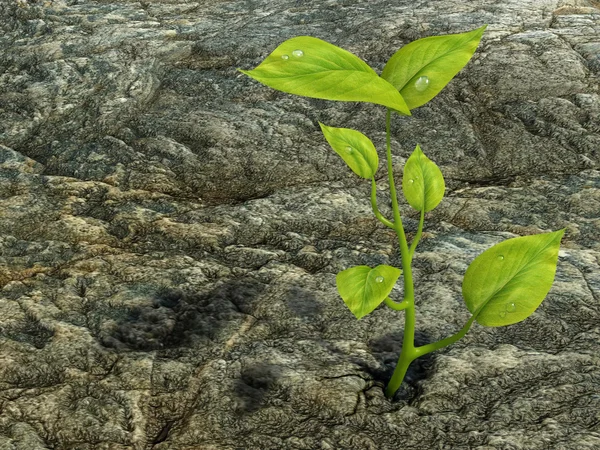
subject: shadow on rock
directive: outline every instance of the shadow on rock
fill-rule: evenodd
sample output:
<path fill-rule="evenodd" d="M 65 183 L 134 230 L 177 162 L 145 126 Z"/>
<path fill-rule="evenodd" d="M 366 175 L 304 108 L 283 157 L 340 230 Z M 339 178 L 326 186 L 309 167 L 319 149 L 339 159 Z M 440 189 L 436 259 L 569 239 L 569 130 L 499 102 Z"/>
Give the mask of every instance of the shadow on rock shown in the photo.
<path fill-rule="evenodd" d="M 236 380 L 234 385 L 233 392 L 237 397 L 239 401 L 238 412 L 242 414 L 256 411 L 264 406 L 266 398 L 270 390 L 274 388 L 278 380 L 281 376 L 281 368 L 276 365 L 268 363 L 258 363 L 245 368 L 242 370 L 240 379 Z"/>
<path fill-rule="evenodd" d="M 241 316 L 251 314 L 254 301 L 264 289 L 264 285 L 254 280 L 236 280 L 219 285 L 211 292 L 200 294 L 185 292 L 168 288 L 162 288 L 157 291 L 152 305 L 135 307 L 118 323 L 112 328 L 109 334 L 101 337 L 102 345 L 120 350 L 148 351 L 186 346 L 195 341 L 214 341 L 219 331 L 231 321 L 239 320 Z"/>
<path fill-rule="evenodd" d="M 313 292 L 295 285 L 287 291 L 283 301 L 291 312 L 297 316 L 305 319 L 309 319 L 320 316 L 323 310 L 322 305 L 317 300 Z"/>

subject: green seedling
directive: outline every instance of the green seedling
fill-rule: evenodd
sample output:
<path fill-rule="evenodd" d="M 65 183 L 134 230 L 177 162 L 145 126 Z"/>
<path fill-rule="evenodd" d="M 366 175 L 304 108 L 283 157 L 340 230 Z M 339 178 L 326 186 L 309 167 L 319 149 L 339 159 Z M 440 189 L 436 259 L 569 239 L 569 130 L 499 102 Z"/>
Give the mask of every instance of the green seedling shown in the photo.
<path fill-rule="evenodd" d="M 307 97 L 339 101 L 369 102 L 386 107 L 387 167 L 393 215 L 392 220 L 385 218 L 377 207 L 375 174 L 379 165 L 378 154 L 371 140 L 359 131 L 320 124 L 323 135 L 332 148 L 360 178 L 371 179 L 371 203 L 374 214 L 381 223 L 395 231 L 399 242 L 402 270 L 387 265 L 351 267 L 339 273 L 336 278 L 338 292 L 350 311 L 359 319 L 370 313 L 382 303 L 395 310 L 405 310 L 404 337 L 400 357 L 384 394 L 391 398 L 401 385 L 410 363 L 419 357 L 454 343 L 466 334 L 474 321 L 486 327 L 506 326 L 524 320 L 536 310 L 548 293 L 554 280 L 560 243 L 565 230 L 509 239 L 494 246 L 477 256 L 467 269 L 462 286 L 465 304 L 472 315 L 462 329 L 450 337 L 423 346 L 415 346 L 415 301 L 411 264 L 415 250 L 422 235 L 425 213 L 434 209 L 444 199 L 445 183 L 441 170 L 423 152 L 418 145 L 406 162 L 403 173 L 402 188 L 407 204 L 421 213 L 418 228 L 409 246 L 404 230 L 399 209 L 392 167 L 390 130 L 392 113 L 411 116 L 411 109 L 421 106 L 436 96 L 468 62 L 476 50 L 486 26 L 469 32 L 421 39 L 404 46 L 391 57 L 380 75 L 355 55 L 328 42 L 309 36 L 296 37 L 283 42 L 255 69 L 241 72 L 276 90 Z M 402 274 L 404 290 L 402 301 L 395 301 L 388 296 Z"/>

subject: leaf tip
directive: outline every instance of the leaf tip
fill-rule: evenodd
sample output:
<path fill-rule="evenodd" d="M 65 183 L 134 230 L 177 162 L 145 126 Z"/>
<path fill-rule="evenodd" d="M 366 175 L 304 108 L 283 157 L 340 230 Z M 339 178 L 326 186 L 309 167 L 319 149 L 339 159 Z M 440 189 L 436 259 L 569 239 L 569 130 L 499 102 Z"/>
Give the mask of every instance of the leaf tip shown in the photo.
<path fill-rule="evenodd" d="M 333 127 L 330 127 L 318 121 L 321 131 L 323 135 L 330 144 L 331 145 L 330 139 L 329 139 Z"/>
<path fill-rule="evenodd" d="M 474 35 L 478 38 L 478 41 L 480 41 L 483 34 L 487 28 L 488 26 L 488 24 L 484 24 L 484 25 L 474 30 L 473 31 Z"/>

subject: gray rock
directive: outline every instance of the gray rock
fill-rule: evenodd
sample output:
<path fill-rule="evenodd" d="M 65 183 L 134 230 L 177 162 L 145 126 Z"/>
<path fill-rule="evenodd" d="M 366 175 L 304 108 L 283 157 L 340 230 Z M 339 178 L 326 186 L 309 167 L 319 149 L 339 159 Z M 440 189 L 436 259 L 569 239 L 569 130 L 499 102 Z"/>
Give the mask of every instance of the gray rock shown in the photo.
<path fill-rule="evenodd" d="M 99 2 L 76 0 L 0 2 L 0 450 L 74 449 L 197 450 L 254 449 L 600 449 L 600 187 L 599 2 L 590 0 L 364 1 Z M 374 105 L 320 101 L 276 92 L 235 71 L 254 67 L 281 42 L 296 35 L 314 35 L 354 52 L 379 71 L 398 48 L 420 37 L 466 31 L 489 23 L 475 58 L 435 99 L 408 118 L 394 117 L 392 143 L 396 178 L 417 142 L 442 169 L 449 189 L 439 207 L 427 215 L 424 235 L 413 264 L 417 295 L 417 345 L 443 338 L 460 329 L 469 316 L 460 296 L 462 276 L 474 256 L 503 239 L 566 227 L 555 283 L 541 307 L 529 319 L 504 329 L 475 326 L 461 342 L 414 362 L 393 402 L 382 395 L 402 347 L 403 313 L 380 308 L 358 322 L 346 308 L 335 289 L 335 273 L 353 265 L 400 264 L 396 236 L 373 217 L 369 201 L 370 186 L 354 177 L 323 140 L 318 123 L 361 129 L 382 151 L 385 141 L 385 110 Z M 390 217 L 387 177 L 383 166 L 377 174 L 381 212 Z M 403 203 L 404 224 L 410 237 L 416 231 L 418 216 Z"/>

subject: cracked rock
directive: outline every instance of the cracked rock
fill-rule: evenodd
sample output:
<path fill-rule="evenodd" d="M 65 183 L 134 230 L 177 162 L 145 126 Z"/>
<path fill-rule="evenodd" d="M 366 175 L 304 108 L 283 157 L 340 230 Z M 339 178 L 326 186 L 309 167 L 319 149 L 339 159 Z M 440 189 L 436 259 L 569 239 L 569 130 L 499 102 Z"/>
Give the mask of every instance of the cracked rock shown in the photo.
<path fill-rule="evenodd" d="M 600 92 L 600 2 L 591 0 L 489 0 L 293 2 L 270 0 L 216 2 L 21 0 L 0 5 L 0 448 L 15 450 L 73 449 L 84 450 L 374 449 L 591 450 L 600 448 L 600 170 Z M 382 395 L 403 345 L 403 312 L 381 308 L 357 322 L 336 293 L 335 274 L 353 265 L 400 265 L 396 235 L 372 216 L 369 185 L 356 178 L 324 141 L 318 123 L 358 129 L 370 137 L 385 160 L 385 110 L 376 105 L 322 101 L 272 91 L 235 70 L 255 68 L 282 40 L 310 34 L 352 51 L 380 72 L 395 50 L 421 37 L 467 31 L 489 23 L 475 57 L 433 101 L 392 122 L 392 162 L 398 183 L 404 163 L 418 143 L 445 175 L 447 192 L 439 207 L 426 215 L 425 229 L 414 259 L 418 345 L 444 338 L 461 328 L 469 316 L 461 298 L 461 280 L 470 262 L 481 252 L 504 239 L 565 228 L 554 286 L 538 310 L 527 320 L 506 328 L 475 327 L 457 344 L 414 362 L 394 400 Z M 381 212 L 391 218 L 386 169 L 382 163 L 376 175 Z M 417 231 L 418 215 L 400 200 L 408 239 Z M 400 282 L 391 296 L 401 298 Z"/>

